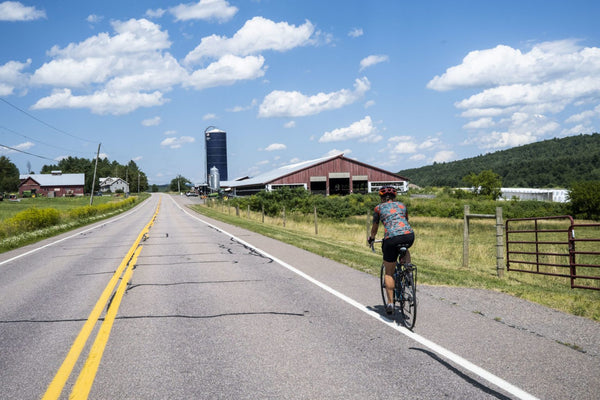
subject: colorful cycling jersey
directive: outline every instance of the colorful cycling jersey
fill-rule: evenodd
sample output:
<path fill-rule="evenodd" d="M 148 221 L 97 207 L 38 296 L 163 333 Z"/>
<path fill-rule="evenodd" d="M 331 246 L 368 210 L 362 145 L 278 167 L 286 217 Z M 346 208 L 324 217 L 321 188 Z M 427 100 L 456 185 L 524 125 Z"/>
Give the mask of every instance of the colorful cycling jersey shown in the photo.
<path fill-rule="evenodd" d="M 406 206 L 402 203 L 398 202 L 388 201 L 388 202 L 377 205 L 374 210 L 373 219 L 373 223 L 383 222 L 385 230 L 384 235 L 384 239 L 386 239 L 397 236 L 411 233 L 414 231 L 408 222 L 408 216 Z"/>

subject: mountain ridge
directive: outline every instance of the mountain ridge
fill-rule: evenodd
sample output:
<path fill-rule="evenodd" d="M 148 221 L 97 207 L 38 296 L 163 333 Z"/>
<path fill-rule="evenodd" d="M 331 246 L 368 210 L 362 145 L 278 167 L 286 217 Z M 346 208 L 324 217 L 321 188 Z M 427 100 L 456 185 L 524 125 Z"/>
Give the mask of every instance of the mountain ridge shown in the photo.
<path fill-rule="evenodd" d="M 595 133 L 561 138 L 555 138 L 528 144 L 456 161 L 435 164 L 422 167 L 402 170 L 397 173 L 409 179 L 411 183 L 420 186 L 457 187 L 464 186 L 462 178 L 471 173 L 479 174 L 482 170 L 491 170 L 502 177 L 502 187 L 560 188 L 569 187 L 573 182 L 600 180 L 600 133 Z"/>

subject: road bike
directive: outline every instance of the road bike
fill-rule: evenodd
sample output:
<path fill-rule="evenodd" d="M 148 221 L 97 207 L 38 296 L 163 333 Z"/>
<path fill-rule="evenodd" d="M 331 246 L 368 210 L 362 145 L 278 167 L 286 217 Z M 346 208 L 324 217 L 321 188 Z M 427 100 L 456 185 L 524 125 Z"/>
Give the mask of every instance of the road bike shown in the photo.
<path fill-rule="evenodd" d="M 394 297 L 393 302 L 387 300 L 387 293 L 385 285 L 385 267 L 382 263 L 380 273 L 380 287 L 384 308 L 389 303 L 393 303 L 394 307 L 393 313 L 394 317 L 399 316 L 401 321 L 406 328 L 412 329 L 415 324 L 417 313 L 416 281 L 417 279 L 417 267 L 410 263 L 404 263 L 403 261 L 407 251 L 406 247 L 399 245 L 399 254 L 393 275 L 395 286 L 393 292 Z M 373 243 L 371 243 L 371 249 L 375 252 Z M 374 242 L 382 242 L 378 240 Z"/>

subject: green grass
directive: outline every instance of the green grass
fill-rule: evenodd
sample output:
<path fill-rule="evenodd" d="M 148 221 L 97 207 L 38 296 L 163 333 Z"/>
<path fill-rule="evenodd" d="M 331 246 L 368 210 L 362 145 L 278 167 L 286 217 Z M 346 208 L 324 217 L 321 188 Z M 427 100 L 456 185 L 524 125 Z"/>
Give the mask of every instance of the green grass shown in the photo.
<path fill-rule="evenodd" d="M 18 213 L 32 207 L 43 208 L 53 208 L 59 211 L 67 211 L 73 208 L 89 205 L 91 199 L 87 196 L 82 196 L 78 197 L 65 197 L 49 198 L 45 197 L 27 198 L 23 198 L 18 201 L 9 201 L 7 198 L 0 202 L 0 221 L 12 217 Z M 95 196 L 93 200 L 93 205 L 105 204 L 111 202 L 118 201 L 124 197 L 102 196 Z"/>
<path fill-rule="evenodd" d="M 151 195 L 142 192 L 139 196 L 131 196 L 127 202 L 123 197 L 104 196 L 94 197 L 93 206 L 89 207 L 90 197 L 54 198 L 27 198 L 17 202 L 3 200 L 0 204 L 0 253 L 42 240 L 55 235 L 108 218 L 131 208 Z M 49 210 L 58 215 L 57 220 L 52 222 L 51 226 L 42 227 L 36 217 L 28 224 L 24 224 L 23 212 L 32 209 L 38 209 L 42 213 Z"/>
<path fill-rule="evenodd" d="M 472 220 L 470 224 L 469 268 L 462 267 L 463 237 L 463 220 L 432 217 L 412 217 L 411 221 L 416 233 L 416 240 L 411 250 L 413 262 L 418 266 L 418 278 L 420 284 L 478 288 L 502 292 L 572 314 L 600 321 L 600 291 L 577 289 L 571 289 L 568 278 L 562 278 L 505 271 L 502 278 L 497 276 L 496 266 L 495 229 L 493 220 Z M 317 226 L 318 230 L 316 235 L 313 217 L 302 215 L 287 215 L 285 228 L 282 219 L 266 217 L 263 224 L 261 214 L 251 212 L 249 219 L 246 210 L 240 210 L 240 216 L 235 216 L 235 209 L 219 205 L 212 207 L 193 205 L 192 209 L 209 217 L 262 234 L 328 258 L 373 275 L 378 275 L 381 262 L 381 253 L 379 248 L 375 254 L 366 246 L 367 226 L 366 216 L 349 218 L 342 222 L 320 219 Z"/>

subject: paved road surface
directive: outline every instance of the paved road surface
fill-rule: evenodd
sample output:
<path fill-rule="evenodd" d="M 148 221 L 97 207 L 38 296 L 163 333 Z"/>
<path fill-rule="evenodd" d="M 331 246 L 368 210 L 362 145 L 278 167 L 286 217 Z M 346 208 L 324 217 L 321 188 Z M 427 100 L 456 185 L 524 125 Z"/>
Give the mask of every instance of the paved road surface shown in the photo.
<path fill-rule="evenodd" d="M 414 333 L 399 329 L 380 315 L 378 278 L 250 232 L 201 217 L 184 206 L 199 199 L 154 194 L 150 200 L 123 216 L 0 256 L 0 399 L 38 399 L 44 395 L 117 267 L 161 202 L 158 215 L 142 247 L 125 294 L 119 306 L 88 396 L 97 399 L 149 399 L 364 398 L 477 399 L 494 398 L 595 399 L 600 391 L 600 323 L 570 316 L 501 294 L 478 290 L 419 286 L 419 316 Z M 103 313 L 61 392 L 61 398 L 68 398 L 105 318 Z"/>

